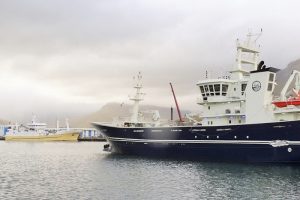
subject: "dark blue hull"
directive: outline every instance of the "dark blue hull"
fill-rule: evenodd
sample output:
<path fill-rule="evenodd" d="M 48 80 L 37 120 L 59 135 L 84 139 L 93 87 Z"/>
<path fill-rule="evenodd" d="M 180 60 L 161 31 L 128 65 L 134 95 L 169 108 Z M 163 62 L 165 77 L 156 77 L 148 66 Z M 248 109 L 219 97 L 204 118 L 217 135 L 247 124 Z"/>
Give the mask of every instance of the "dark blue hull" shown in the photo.
<path fill-rule="evenodd" d="M 113 127 L 95 123 L 94 126 L 103 133 L 110 144 L 113 152 L 124 154 L 166 157 L 212 161 L 227 161 L 250 162 L 300 162 L 300 121 L 294 121 L 292 122 L 282 122 L 259 124 L 240 125 L 209 127 L 200 126 L 184 127 L 169 127 L 147 128 L 135 128 Z"/>

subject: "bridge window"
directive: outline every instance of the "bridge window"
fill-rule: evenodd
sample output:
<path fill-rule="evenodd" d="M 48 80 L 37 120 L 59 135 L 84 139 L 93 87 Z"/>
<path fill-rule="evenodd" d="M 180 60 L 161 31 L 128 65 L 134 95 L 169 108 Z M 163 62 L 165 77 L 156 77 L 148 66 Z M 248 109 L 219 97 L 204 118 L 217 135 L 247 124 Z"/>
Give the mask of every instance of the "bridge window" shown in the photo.
<path fill-rule="evenodd" d="M 244 95 L 246 88 L 247 84 L 243 83 L 242 85 L 241 83 L 241 94 Z"/>
<path fill-rule="evenodd" d="M 209 93 L 209 89 L 207 85 L 204 85 L 205 93 L 206 91 L 206 96 L 210 96 Z"/>
<path fill-rule="evenodd" d="M 270 73 L 269 78 L 268 88 L 267 89 L 268 91 L 272 91 L 273 90 L 273 86 L 274 78 L 275 77 L 274 73 Z"/>
<path fill-rule="evenodd" d="M 274 73 L 270 73 L 269 80 L 269 82 L 273 82 L 274 80 Z"/>
<path fill-rule="evenodd" d="M 200 89 L 202 96 L 206 96 L 205 95 L 204 87 L 202 86 L 200 86 Z"/>
<path fill-rule="evenodd" d="M 273 83 L 268 83 L 268 88 L 267 89 L 268 91 L 272 91 L 273 85 Z"/>
<path fill-rule="evenodd" d="M 222 95 L 225 96 L 227 95 L 228 85 L 226 84 L 222 84 Z"/>
<path fill-rule="evenodd" d="M 210 95 L 213 96 L 214 96 L 214 92 L 213 85 L 209 85 Z"/>
<path fill-rule="evenodd" d="M 220 84 L 214 84 L 215 95 L 218 95 L 216 96 L 220 95 Z"/>
<path fill-rule="evenodd" d="M 220 96 L 222 94 L 224 96 L 228 95 L 227 94 L 228 88 L 229 87 L 228 84 L 214 84 L 210 85 L 203 85 L 199 86 L 201 93 L 203 97 L 210 96 Z"/>

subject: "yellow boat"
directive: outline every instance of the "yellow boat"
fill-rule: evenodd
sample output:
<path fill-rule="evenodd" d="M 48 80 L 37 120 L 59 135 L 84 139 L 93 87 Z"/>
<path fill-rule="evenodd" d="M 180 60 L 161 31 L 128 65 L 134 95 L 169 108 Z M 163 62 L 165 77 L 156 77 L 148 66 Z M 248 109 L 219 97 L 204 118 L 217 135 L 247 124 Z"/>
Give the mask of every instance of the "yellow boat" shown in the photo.
<path fill-rule="evenodd" d="M 46 134 L 11 134 L 5 136 L 5 140 L 8 141 L 78 141 L 78 139 L 80 132 L 78 131 L 65 131 L 63 132 L 54 133 Z"/>
<path fill-rule="evenodd" d="M 8 131 L 5 135 L 5 140 L 10 141 L 78 141 L 78 138 L 81 132 L 77 130 L 73 130 L 69 128 L 68 120 L 66 120 L 66 128 L 59 128 L 59 123 L 57 123 L 57 128 L 47 128 L 47 124 L 43 123 L 40 123 L 36 122 L 36 118 L 34 115 L 33 118 L 31 122 L 26 125 L 16 125 L 10 129 Z"/>

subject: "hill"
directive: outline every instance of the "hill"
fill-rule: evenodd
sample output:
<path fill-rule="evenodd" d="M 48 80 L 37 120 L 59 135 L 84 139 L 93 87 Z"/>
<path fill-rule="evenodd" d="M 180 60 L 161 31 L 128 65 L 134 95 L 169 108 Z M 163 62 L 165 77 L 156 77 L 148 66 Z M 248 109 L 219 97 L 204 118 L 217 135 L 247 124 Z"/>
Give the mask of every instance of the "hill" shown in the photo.
<path fill-rule="evenodd" d="M 118 103 L 109 103 L 105 105 L 100 109 L 100 110 L 94 113 L 92 113 L 86 116 L 79 119 L 77 119 L 71 120 L 71 126 L 74 127 L 92 127 L 90 123 L 93 122 L 111 122 L 115 119 L 116 119 L 120 116 L 122 117 L 131 115 L 130 114 L 132 109 L 131 105 L 124 104 L 122 105 Z M 170 109 L 171 108 L 148 105 L 141 105 L 139 110 L 158 110 L 162 119 L 170 119 Z M 175 120 L 177 118 L 177 114 L 175 108 L 174 110 L 174 116 Z M 188 113 L 188 111 L 182 111 L 183 114 Z"/>
<path fill-rule="evenodd" d="M 278 71 L 276 75 L 276 82 L 277 84 L 275 88 L 274 93 L 275 96 L 279 96 L 281 91 L 283 88 L 286 82 L 292 73 L 294 69 L 300 71 L 300 59 L 298 59 L 288 64 L 288 66 L 282 70 Z M 290 90 L 293 86 L 294 81 L 289 88 Z"/>

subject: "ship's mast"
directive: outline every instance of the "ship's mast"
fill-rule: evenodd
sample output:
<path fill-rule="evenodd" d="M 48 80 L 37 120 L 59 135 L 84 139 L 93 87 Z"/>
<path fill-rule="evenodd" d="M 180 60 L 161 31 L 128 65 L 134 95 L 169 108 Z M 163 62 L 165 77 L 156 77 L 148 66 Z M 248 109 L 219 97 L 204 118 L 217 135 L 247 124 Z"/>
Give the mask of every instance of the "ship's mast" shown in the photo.
<path fill-rule="evenodd" d="M 136 78 L 136 82 L 134 87 L 136 90 L 136 94 L 132 97 L 129 99 L 132 100 L 134 102 L 133 107 L 132 115 L 131 118 L 131 122 L 133 123 L 137 123 L 138 121 L 139 106 L 139 102 L 143 100 L 144 93 L 141 92 L 142 86 L 141 80 L 142 78 L 141 72 L 139 72 Z"/>
<path fill-rule="evenodd" d="M 239 80 L 244 78 L 245 75 L 248 75 L 249 71 L 245 69 L 245 65 L 250 65 L 250 72 L 251 70 L 255 70 L 257 69 L 259 54 L 259 49 L 256 44 L 257 39 L 261 36 L 262 32 L 262 29 L 261 32 L 257 34 L 252 34 L 250 31 L 247 35 L 247 39 L 246 41 L 242 43 L 241 43 L 238 39 L 236 44 L 237 48 L 237 51 L 235 68 L 231 73 L 231 78 Z"/>
<path fill-rule="evenodd" d="M 34 124 L 36 124 L 37 119 L 36 121 L 36 115 L 32 115 L 32 119 L 31 123 Z"/>

